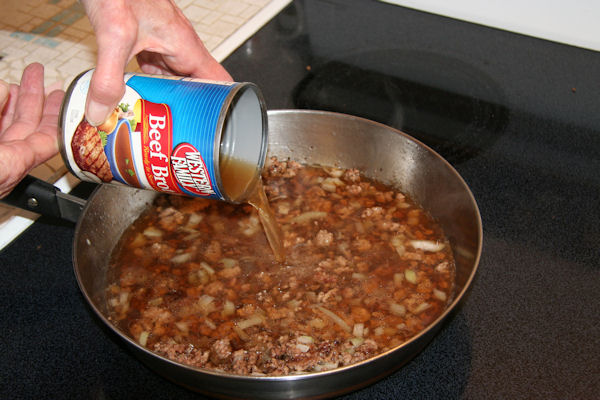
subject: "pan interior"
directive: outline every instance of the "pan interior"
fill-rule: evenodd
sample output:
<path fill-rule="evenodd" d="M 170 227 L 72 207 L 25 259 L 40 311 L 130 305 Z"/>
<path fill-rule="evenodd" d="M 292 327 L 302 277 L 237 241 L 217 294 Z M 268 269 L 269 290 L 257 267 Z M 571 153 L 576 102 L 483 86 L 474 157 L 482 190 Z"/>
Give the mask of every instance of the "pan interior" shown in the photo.
<path fill-rule="evenodd" d="M 333 372 L 269 379 L 270 391 L 265 393 L 265 379 L 212 373 L 176 364 L 151 353 L 129 339 L 109 323 L 105 291 L 108 261 L 111 253 L 125 229 L 152 203 L 158 193 L 120 186 L 102 185 L 92 195 L 76 229 L 73 258 L 76 276 L 82 292 L 102 320 L 133 346 L 137 356 L 156 371 L 182 385 L 221 397 L 239 397 L 242 392 L 251 398 L 284 398 L 317 397 L 353 390 L 389 373 L 407 361 L 424 347 L 458 303 L 472 282 L 481 254 L 482 232 L 480 215 L 472 194 L 459 174 L 441 157 L 423 144 L 400 132 L 384 125 L 360 118 L 341 114 L 315 111 L 284 110 L 269 112 L 269 156 L 276 156 L 281 159 L 290 158 L 303 163 L 360 169 L 366 176 L 394 186 L 408 194 L 440 222 L 452 246 L 456 263 L 456 298 L 447 311 L 423 332 L 405 345 L 375 359 Z M 231 385 L 232 378 L 238 385 Z"/>

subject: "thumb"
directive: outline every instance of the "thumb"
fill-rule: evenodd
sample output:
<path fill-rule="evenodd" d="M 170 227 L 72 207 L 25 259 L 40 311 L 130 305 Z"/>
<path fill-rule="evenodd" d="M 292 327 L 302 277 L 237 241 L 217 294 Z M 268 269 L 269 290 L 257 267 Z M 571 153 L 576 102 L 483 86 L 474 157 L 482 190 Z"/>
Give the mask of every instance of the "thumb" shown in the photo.
<path fill-rule="evenodd" d="M 125 84 L 123 78 L 125 67 L 127 63 L 130 50 L 126 45 L 122 47 L 115 43 L 111 43 L 106 46 L 102 46 L 99 40 L 98 59 L 97 66 L 92 76 L 88 93 L 85 114 L 87 120 L 92 126 L 97 126 L 103 123 L 112 112 L 122 98 L 125 92 Z"/>

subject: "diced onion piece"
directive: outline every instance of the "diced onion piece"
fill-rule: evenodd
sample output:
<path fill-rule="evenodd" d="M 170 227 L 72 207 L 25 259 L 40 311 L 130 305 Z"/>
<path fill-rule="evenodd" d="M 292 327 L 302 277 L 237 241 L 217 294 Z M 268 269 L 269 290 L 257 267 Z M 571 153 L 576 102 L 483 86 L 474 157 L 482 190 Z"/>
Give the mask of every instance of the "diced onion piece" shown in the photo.
<path fill-rule="evenodd" d="M 413 310 L 413 314 L 419 314 L 424 311 L 430 308 L 431 304 L 430 304 L 426 302 L 422 303 Z"/>
<path fill-rule="evenodd" d="M 405 252 L 405 247 L 403 243 L 404 239 L 405 238 L 401 235 L 395 235 L 391 240 L 391 244 L 395 249 L 399 256 L 403 256 Z"/>
<path fill-rule="evenodd" d="M 406 312 L 406 310 L 405 306 L 402 305 L 394 302 L 391 302 L 390 305 L 390 312 L 395 315 L 398 316 L 404 316 Z"/>
<path fill-rule="evenodd" d="M 215 306 L 213 302 L 214 301 L 214 297 L 205 294 L 199 297 L 198 304 L 201 312 L 205 314 L 208 314 L 215 310 Z"/>
<path fill-rule="evenodd" d="M 283 215 L 287 215 L 289 212 L 291 207 L 289 203 L 287 202 L 283 202 L 278 204 L 278 208 L 277 209 L 279 214 Z"/>
<path fill-rule="evenodd" d="M 200 265 L 208 274 L 213 275 L 215 274 L 215 270 L 210 267 L 206 262 L 201 262 Z"/>
<path fill-rule="evenodd" d="M 338 178 L 342 177 L 343 173 L 344 173 L 344 169 L 333 167 L 323 167 L 323 170 L 329 175 L 334 178 Z"/>
<path fill-rule="evenodd" d="M 303 213 L 291 219 L 292 224 L 293 223 L 307 223 L 315 219 L 321 219 L 326 217 L 327 213 L 326 212 L 318 211 L 309 211 L 304 213 Z"/>
<path fill-rule="evenodd" d="M 228 300 L 227 300 L 224 302 L 222 314 L 224 316 L 228 316 L 233 315 L 235 311 L 235 307 L 234 303 Z"/>
<path fill-rule="evenodd" d="M 215 323 L 210 319 L 209 318 L 205 318 L 204 321 L 205 325 L 207 325 L 210 329 L 214 330 L 218 328 L 217 327 Z"/>
<path fill-rule="evenodd" d="M 445 245 L 444 243 L 428 240 L 410 240 L 409 243 L 413 248 L 425 251 L 432 252 L 436 252 L 440 251 L 444 249 Z"/>
<path fill-rule="evenodd" d="M 143 246 L 146 242 L 146 239 L 142 233 L 138 233 L 130 244 L 130 246 L 135 248 Z"/>
<path fill-rule="evenodd" d="M 350 339 L 350 343 L 351 343 L 353 347 L 357 347 L 364 343 L 364 338 L 360 337 L 354 337 Z"/>
<path fill-rule="evenodd" d="M 298 342 L 304 344 L 310 344 L 314 343 L 314 339 L 310 336 L 304 335 L 300 336 L 297 339 Z"/>
<path fill-rule="evenodd" d="M 188 221 L 187 226 L 194 226 L 201 222 L 202 221 L 204 216 L 202 214 L 192 213 L 191 213 L 189 218 Z"/>
<path fill-rule="evenodd" d="M 356 323 L 358 324 L 354 324 L 353 328 L 352 333 L 355 337 L 363 337 L 364 335 L 364 324 L 362 323 Z"/>
<path fill-rule="evenodd" d="M 319 306 L 315 307 L 328 317 L 345 331 L 347 332 L 351 332 L 351 329 L 349 325 L 340 317 L 331 311 L 321 306 Z"/>
<path fill-rule="evenodd" d="M 170 260 L 173 263 L 179 264 L 187 262 L 191 260 L 192 258 L 192 253 L 190 252 L 186 252 L 188 253 L 184 253 L 178 254 L 172 257 Z"/>
<path fill-rule="evenodd" d="M 310 349 L 310 347 L 305 344 L 299 343 L 297 343 L 296 346 L 297 349 L 304 353 L 308 352 Z"/>
<path fill-rule="evenodd" d="M 147 343 L 148 338 L 150 333 L 147 331 L 142 331 L 139 337 L 139 339 L 138 341 L 141 346 L 145 347 Z"/>
<path fill-rule="evenodd" d="M 254 314 L 249 318 L 241 321 L 237 323 L 238 327 L 243 330 L 248 328 L 249 327 L 262 324 L 264 320 L 262 316 L 258 314 Z"/>
<path fill-rule="evenodd" d="M 185 322 L 181 322 L 175 322 L 175 326 L 181 331 L 185 333 L 187 333 L 189 330 L 189 324 Z"/>
<path fill-rule="evenodd" d="M 338 367 L 338 363 L 334 362 L 324 362 L 326 363 L 318 364 L 314 367 L 314 371 L 318 372 L 323 371 L 331 370 L 336 368 Z"/>
<path fill-rule="evenodd" d="M 417 275 L 415 271 L 408 269 L 404 271 L 404 275 L 407 281 L 413 284 L 416 284 L 417 282 Z"/>
<path fill-rule="evenodd" d="M 334 183 L 327 181 L 323 181 L 325 182 L 321 183 L 321 188 L 326 191 L 332 193 L 336 191 L 337 187 Z"/>
<path fill-rule="evenodd" d="M 374 329 L 374 335 L 379 336 L 383 335 L 385 330 L 384 327 L 380 326 Z"/>
<path fill-rule="evenodd" d="M 250 336 L 243 331 L 239 326 L 234 326 L 233 329 L 240 338 L 241 339 L 245 341 L 246 341 L 250 340 Z"/>
<path fill-rule="evenodd" d="M 157 238 L 162 237 L 163 233 L 160 229 L 151 226 L 151 227 L 146 228 L 143 232 L 144 235 L 151 238 Z"/>
<path fill-rule="evenodd" d="M 437 299 L 441 301 L 445 301 L 447 300 L 447 296 L 445 292 L 435 288 L 433 290 L 433 294 Z"/>

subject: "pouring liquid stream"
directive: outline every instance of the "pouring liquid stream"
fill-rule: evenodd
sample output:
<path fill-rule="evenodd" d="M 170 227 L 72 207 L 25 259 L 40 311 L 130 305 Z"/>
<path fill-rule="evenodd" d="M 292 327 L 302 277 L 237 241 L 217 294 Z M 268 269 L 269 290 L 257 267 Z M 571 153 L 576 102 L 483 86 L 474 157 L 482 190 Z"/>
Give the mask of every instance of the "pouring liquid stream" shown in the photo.
<path fill-rule="evenodd" d="M 260 175 L 255 180 L 256 166 L 233 158 L 223 158 L 220 163 L 221 178 L 223 185 L 231 199 L 238 199 L 246 194 L 244 200 L 256 209 L 267 239 L 272 250 L 276 261 L 282 264 L 285 260 L 285 254 L 282 237 L 282 232 L 268 201 Z"/>

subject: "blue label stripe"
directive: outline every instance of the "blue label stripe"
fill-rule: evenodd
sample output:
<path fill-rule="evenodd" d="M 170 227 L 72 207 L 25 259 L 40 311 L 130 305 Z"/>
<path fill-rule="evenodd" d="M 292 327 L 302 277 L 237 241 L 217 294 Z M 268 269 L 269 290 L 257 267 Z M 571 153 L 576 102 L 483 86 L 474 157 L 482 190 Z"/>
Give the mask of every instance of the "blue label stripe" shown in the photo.
<path fill-rule="evenodd" d="M 215 194 L 213 198 L 223 199 L 215 180 L 214 149 L 214 144 L 218 120 L 225 101 L 234 86 L 222 85 L 199 82 L 166 79 L 142 76 L 132 76 L 126 84 L 136 91 L 144 99 L 156 103 L 165 103 L 170 107 L 172 115 L 173 137 L 173 148 L 182 143 L 190 143 L 199 151 L 206 165 Z M 188 191 L 182 188 L 183 192 L 194 195 Z"/>

